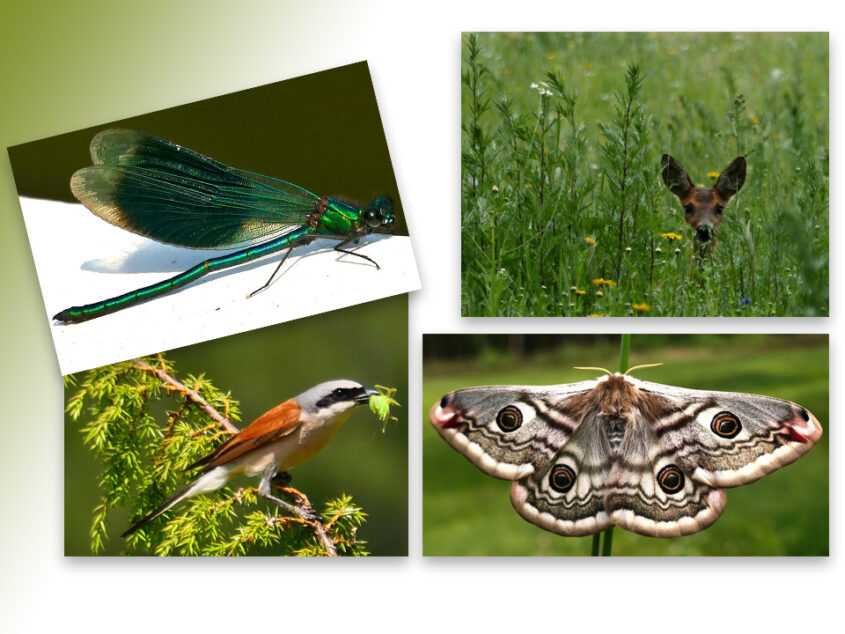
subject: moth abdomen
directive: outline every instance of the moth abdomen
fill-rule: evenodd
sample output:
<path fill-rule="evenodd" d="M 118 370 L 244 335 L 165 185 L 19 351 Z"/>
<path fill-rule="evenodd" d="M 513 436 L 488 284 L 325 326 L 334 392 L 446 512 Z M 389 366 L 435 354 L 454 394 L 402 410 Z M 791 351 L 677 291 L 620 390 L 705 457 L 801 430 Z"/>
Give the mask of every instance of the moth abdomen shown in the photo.
<path fill-rule="evenodd" d="M 627 421 L 623 418 L 612 418 L 603 420 L 601 428 L 605 439 L 608 445 L 609 452 L 613 455 L 618 454 L 624 440 L 627 428 Z"/>

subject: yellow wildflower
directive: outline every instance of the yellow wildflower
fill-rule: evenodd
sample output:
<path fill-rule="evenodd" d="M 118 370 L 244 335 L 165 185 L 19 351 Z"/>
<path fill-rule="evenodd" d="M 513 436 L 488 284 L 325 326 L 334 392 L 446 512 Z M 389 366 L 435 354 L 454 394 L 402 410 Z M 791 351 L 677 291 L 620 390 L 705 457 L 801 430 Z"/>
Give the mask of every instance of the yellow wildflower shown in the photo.
<path fill-rule="evenodd" d="M 587 292 L 585 290 L 575 289 L 575 291 L 574 291 L 576 295 L 583 295 Z"/>
<path fill-rule="evenodd" d="M 590 317 L 603 317 L 603 314 L 599 313 L 593 313 L 588 316 Z"/>
<path fill-rule="evenodd" d="M 641 303 L 634 303 L 632 306 L 633 309 L 637 311 L 650 311 L 650 307 L 647 303 L 643 302 Z"/>
<path fill-rule="evenodd" d="M 494 192 L 498 192 L 499 190 L 498 186 L 494 184 L 491 189 Z"/>
<path fill-rule="evenodd" d="M 529 189 L 532 188 L 532 184 L 531 183 L 527 183 L 526 182 L 525 187 Z"/>
<path fill-rule="evenodd" d="M 600 297 L 603 296 L 603 292 L 601 290 L 597 290 L 595 293 L 595 295 Z"/>
<path fill-rule="evenodd" d="M 682 236 L 671 232 L 667 232 L 669 233 L 664 233 L 660 234 L 662 238 L 663 237 L 670 240 L 682 240 Z"/>
<path fill-rule="evenodd" d="M 595 240 L 591 237 L 587 237 L 586 236 L 585 241 L 592 246 L 594 246 L 597 244 Z"/>
<path fill-rule="evenodd" d="M 752 125 L 757 125 L 759 124 L 759 120 L 757 117 L 753 117 L 751 120 Z"/>
<path fill-rule="evenodd" d="M 601 278 L 592 279 L 592 283 L 597 286 L 605 286 L 612 287 L 616 286 L 615 281 Z"/>
<path fill-rule="evenodd" d="M 707 173 L 707 176 L 712 179 L 714 179 L 718 178 L 720 174 L 719 172 L 711 171 Z"/>

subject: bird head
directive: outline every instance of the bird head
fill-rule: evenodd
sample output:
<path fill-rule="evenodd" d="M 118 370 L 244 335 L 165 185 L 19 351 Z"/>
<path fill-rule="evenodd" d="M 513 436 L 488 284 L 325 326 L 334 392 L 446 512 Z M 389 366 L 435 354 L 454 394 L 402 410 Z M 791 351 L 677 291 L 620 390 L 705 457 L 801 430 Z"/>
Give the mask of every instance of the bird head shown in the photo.
<path fill-rule="evenodd" d="M 371 396 L 378 394 L 378 392 L 359 383 L 348 379 L 339 379 L 319 384 L 296 397 L 296 401 L 304 413 L 311 416 L 316 416 L 328 420 L 343 414 L 349 414 L 355 409 L 367 403 Z"/>

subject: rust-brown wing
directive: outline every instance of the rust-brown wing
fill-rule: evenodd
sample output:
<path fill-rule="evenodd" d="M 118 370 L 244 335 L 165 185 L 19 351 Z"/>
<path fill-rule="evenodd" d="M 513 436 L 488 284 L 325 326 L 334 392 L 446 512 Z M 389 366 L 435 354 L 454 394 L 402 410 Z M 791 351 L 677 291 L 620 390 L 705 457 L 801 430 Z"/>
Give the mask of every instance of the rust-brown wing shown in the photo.
<path fill-rule="evenodd" d="M 229 462 L 263 445 L 277 440 L 292 433 L 300 425 L 300 407 L 292 399 L 282 403 L 260 416 L 240 432 L 229 439 L 213 452 L 191 465 L 188 469 L 192 469 L 199 466 L 204 466 L 203 473 L 216 467 Z"/>

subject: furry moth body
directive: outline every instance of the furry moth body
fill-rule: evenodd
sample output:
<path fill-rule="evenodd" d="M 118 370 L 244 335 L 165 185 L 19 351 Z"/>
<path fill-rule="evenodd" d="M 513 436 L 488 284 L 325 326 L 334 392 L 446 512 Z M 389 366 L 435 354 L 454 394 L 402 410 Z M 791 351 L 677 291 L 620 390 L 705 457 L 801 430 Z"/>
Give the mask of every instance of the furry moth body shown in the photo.
<path fill-rule="evenodd" d="M 724 489 L 750 483 L 804 455 L 822 435 L 822 427 L 812 414 L 795 403 L 760 395 L 692 390 L 649 382 L 616 373 L 593 380 L 553 386 L 499 386 L 462 389 L 447 394 L 430 410 L 430 421 L 441 436 L 485 473 L 512 482 L 511 503 L 525 519 L 549 531 L 567 536 L 584 536 L 605 530 L 615 525 L 651 537 L 674 537 L 699 532 L 717 520 L 727 503 Z"/>

